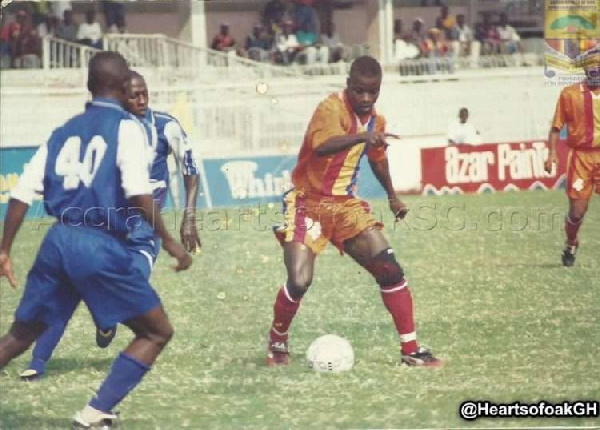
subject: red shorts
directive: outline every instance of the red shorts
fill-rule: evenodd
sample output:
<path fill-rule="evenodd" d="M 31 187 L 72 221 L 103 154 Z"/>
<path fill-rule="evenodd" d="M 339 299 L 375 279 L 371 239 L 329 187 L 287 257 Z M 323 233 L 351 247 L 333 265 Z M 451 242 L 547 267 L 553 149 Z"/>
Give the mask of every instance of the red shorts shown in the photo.
<path fill-rule="evenodd" d="M 383 223 L 376 221 L 371 212 L 370 206 L 366 201 L 352 197 L 342 197 L 308 196 L 293 189 L 284 195 L 284 225 L 274 231 L 282 246 L 286 242 L 295 242 L 302 243 L 311 249 L 316 254 L 322 253 L 328 242 L 332 243 L 343 253 L 345 241 L 355 237 L 364 231 L 371 228 L 383 229 Z"/>
<path fill-rule="evenodd" d="M 567 165 L 567 181 L 566 188 L 567 194 L 570 199 L 580 199 L 587 200 L 591 198 L 594 187 L 596 193 L 600 195 L 600 150 L 594 151 L 585 151 L 570 149 Z"/>

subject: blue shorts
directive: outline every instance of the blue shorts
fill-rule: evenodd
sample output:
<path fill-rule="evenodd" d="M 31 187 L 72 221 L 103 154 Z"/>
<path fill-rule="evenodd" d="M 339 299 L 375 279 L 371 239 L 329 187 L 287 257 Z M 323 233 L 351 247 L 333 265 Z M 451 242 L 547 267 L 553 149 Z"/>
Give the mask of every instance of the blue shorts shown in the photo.
<path fill-rule="evenodd" d="M 29 273 L 23 296 L 15 314 L 15 320 L 23 322 L 41 321 L 50 326 L 63 321 L 65 313 L 60 310 L 81 299 L 85 302 L 97 326 L 103 328 L 113 327 L 117 324 L 144 314 L 160 305 L 160 299 L 148 281 L 149 272 L 148 260 L 144 255 L 129 248 L 126 241 L 110 235 L 106 232 L 89 228 L 68 227 L 63 225 L 54 225 L 44 239 L 32 268 Z"/>

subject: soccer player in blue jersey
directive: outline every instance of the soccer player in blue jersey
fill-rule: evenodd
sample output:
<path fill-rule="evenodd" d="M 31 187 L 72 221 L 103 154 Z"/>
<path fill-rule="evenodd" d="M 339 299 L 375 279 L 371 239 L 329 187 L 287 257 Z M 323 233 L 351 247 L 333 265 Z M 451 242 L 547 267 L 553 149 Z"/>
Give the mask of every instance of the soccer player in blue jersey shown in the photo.
<path fill-rule="evenodd" d="M 195 252 L 201 245 L 196 225 L 196 199 L 198 192 L 199 176 L 192 146 L 179 122 L 171 115 L 151 110 L 148 106 L 149 98 L 148 87 L 143 77 L 136 72 L 131 71 L 128 83 L 128 99 L 126 109 L 145 122 L 153 161 L 150 176 L 154 199 L 158 202 L 161 209 L 165 204 L 169 182 L 169 175 L 167 160 L 169 154 L 174 153 L 183 174 L 186 197 L 186 204 L 180 231 L 181 241 L 188 252 Z M 28 368 L 20 374 L 22 380 L 34 380 L 44 376 L 46 369 L 46 365 L 65 332 L 67 324 L 79 304 L 74 302 L 72 307 L 63 307 L 64 318 L 46 329 L 36 342 Z M 145 223 L 138 223 L 128 236 L 128 241 L 133 249 L 146 256 L 153 266 L 158 254 L 160 243 L 153 230 Z M 95 338 L 99 347 L 108 347 L 116 332 L 116 327 L 99 327 Z"/>
<path fill-rule="evenodd" d="M 46 144 L 42 145 L 31 160 L 10 199 L 0 246 L 0 277 L 7 277 L 13 287 L 17 286 L 10 257 L 13 242 L 36 192 L 43 192 L 46 211 L 57 220 L 45 236 L 29 276 L 10 331 L 0 339 L 0 369 L 29 348 L 45 329 L 64 317 L 61 308 L 83 299 L 98 327 L 113 327 L 122 322 L 133 331 L 135 338 L 116 359 L 107 377 L 90 403 L 75 415 L 74 428 L 112 427 L 115 419 L 114 409 L 141 381 L 172 336 L 173 330 L 157 294 L 148 282 L 149 263 L 145 256 L 131 249 L 126 240 L 130 225 L 141 217 L 153 227 L 165 250 L 178 261 L 175 270 L 186 270 L 192 263 L 190 255 L 167 231 L 159 211 L 153 200 L 149 174 L 149 158 L 139 160 L 148 150 L 146 133 L 139 121 L 123 109 L 128 97 L 127 86 L 129 70 L 123 57 L 113 52 L 101 52 L 92 58 L 89 65 L 88 87 L 93 97 L 83 113 L 76 116 L 54 131 Z"/>

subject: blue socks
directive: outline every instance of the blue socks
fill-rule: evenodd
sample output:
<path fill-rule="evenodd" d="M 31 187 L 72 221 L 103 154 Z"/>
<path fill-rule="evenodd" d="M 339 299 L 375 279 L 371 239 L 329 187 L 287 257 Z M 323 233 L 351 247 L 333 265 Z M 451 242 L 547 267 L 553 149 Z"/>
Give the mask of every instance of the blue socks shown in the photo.
<path fill-rule="evenodd" d="M 90 406 L 100 411 L 111 413 L 116 405 L 122 401 L 141 381 L 145 374 L 150 370 L 149 366 L 124 353 L 120 353 L 114 362 L 108 375 L 95 396 L 89 403 Z"/>
<path fill-rule="evenodd" d="M 32 359 L 29 368 L 35 370 L 40 374 L 44 374 L 46 364 L 50 358 L 54 350 L 61 339 L 65 331 L 67 323 L 60 322 L 48 327 L 40 337 L 36 341 L 32 354 Z"/>

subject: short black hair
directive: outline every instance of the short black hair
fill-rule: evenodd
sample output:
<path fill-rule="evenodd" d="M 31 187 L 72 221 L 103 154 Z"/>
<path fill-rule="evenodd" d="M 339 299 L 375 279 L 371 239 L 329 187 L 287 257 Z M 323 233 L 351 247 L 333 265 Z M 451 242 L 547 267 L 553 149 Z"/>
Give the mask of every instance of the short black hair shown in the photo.
<path fill-rule="evenodd" d="M 134 80 L 132 79 L 137 78 L 141 79 L 145 81 L 145 79 L 143 75 L 142 75 L 138 72 L 134 70 L 130 70 L 129 73 L 129 80 Z"/>
<path fill-rule="evenodd" d="M 382 77 L 382 70 L 381 66 L 377 60 L 370 56 L 366 55 L 357 58 L 352 64 L 350 70 L 350 77 L 356 76 L 375 77 Z"/>
<path fill-rule="evenodd" d="M 459 115 L 463 113 L 464 112 L 468 114 L 469 114 L 468 108 L 464 107 L 462 107 L 461 109 L 460 107 L 459 114 Z"/>
<path fill-rule="evenodd" d="M 88 80 L 87 85 L 89 90 L 93 95 L 113 91 L 120 91 L 127 80 L 129 73 L 129 68 L 125 59 L 119 53 L 110 51 L 103 51 L 94 55 L 89 62 L 88 69 Z"/>

